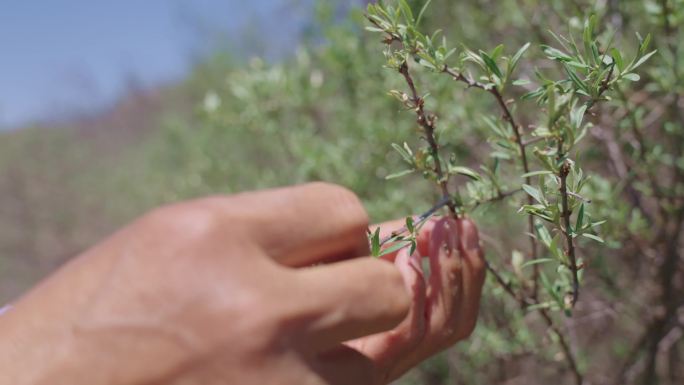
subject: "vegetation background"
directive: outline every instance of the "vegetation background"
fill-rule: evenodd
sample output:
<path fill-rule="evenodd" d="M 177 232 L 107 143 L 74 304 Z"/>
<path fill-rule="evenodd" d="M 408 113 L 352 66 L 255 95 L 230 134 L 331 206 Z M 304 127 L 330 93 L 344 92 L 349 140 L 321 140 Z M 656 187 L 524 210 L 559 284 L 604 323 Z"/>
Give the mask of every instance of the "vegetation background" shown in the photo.
<path fill-rule="evenodd" d="M 400 157 L 389 144 L 416 141 L 415 119 L 386 91 L 405 87 L 396 73 L 385 68 L 379 35 L 366 32 L 363 7 L 321 0 L 297 50 L 280 60 L 244 58 L 219 48 L 196 65 L 186 79 L 167 86 L 132 92 L 105 113 L 49 127 L 31 127 L 0 133 L 0 301 L 9 302 L 63 262 L 148 209 L 167 202 L 211 194 L 228 193 L 321 179 L 348 186 L 362 197 L 374 222 L 422 212 L 439 198 L 433 188 L 418 176 L 386 181 L 385 176 L 402 169 Z M 641 79 L 628 91 L 611 94 L 612 100 L 596 111 L 580 156 L 592 177 L 588 193 L 594 214 L 609 221 L 599 230 L 606 244 L 581 243 L 585 262 L 583 291 L 572 317 L 553 313 L 554 323 L 567 339 L 585 384 L 680 384 L 684 382 L 684 264 L 682 236 L 684 217 L 684 81 L 684 51 L 677 43 L 684 38 L 684 1 L 576 0 L 434 0 L 422 21 L 426 32 L 441 28 L 448 40 L 488 51 L 503 42 L 509 53 L 532 41 L 519 77 L 534 79 L 534 67 L 544 64 L 539 44 L 555 45 L 549 30 L 563 34 L 574 31 L 589 14 L 596 14 L 603 30 L 615 32 L 614 43 L 629 52 L 636 51 L 634 32 L 651 33 L 658 52 L 640 71 Z M 469 340 L 429 361 L 400 381 L 400 385 L 577 383 L 557 340 L 535 310 L 522 311 L 491 278 L 487 283 L 479 327 Z M 462 164 L 475 167 L 489 161 L 491 132 L 481 118 L 483 111 L 496 111 L 496 102 L 482 92 L 420 73 L 421 81 L 433 95 L 427 103 L 443 122 L 440 135 Z M 525 217 L 516 211 L 524 195 L 477 208 L 473 213 L 483 233 L 489 258 L 511 282 L 523 271 L 515 256 L 526 248 Z M 533 103 L 516 108 L 525 123 L 535 122 Z M 424 2 L 409 1 L 417 14 Z"/>

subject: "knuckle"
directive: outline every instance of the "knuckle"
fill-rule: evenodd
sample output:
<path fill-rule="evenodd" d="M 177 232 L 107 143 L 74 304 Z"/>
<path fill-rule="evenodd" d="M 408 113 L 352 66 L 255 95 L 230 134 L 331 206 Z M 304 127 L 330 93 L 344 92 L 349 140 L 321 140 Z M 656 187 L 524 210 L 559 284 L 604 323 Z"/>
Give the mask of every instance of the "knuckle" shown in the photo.
<path fill-rule="evenodd" d="M 164 206 L 155 209 L 151 211 L 143 217 L 142 222 L 147 226 L 155 229 L 164 235 L 178 239 L 200 239 L 209 235 L 218 225 L 218 215 L 212 210 L 208 200 L 203 199 L 194 201 L 178 203 Z"/>
<path fill-rule="evenodd" d="M 486 269 L 486 266 L 483 258 L 478 254 L 479 255 L 468 255 L 468 262 L 474 274 L 479 278 L 479 277 L 483 277 Z"/>
<path fill-rule="evenodd" d="M 462 218 L 461 220 L 460 218 L 461 230 L 464 234 L 465 233 L 477 232 L 478 231 L 476 226 L 474 222 L 469 218 Z"/>
<path fill-rule="evenodd" d="M 312 189 L 320 191 L 324 196 L 328 196 L 331 203 L 338 209 L 340 213 L 345 213 L 359 222 L 359 225 L 367 226 L 369 219 L 368 215 L 359 197 L 354 192 L 347 188 L 339 185 L 323 182 L 314 182 L 307 185 Z"/>

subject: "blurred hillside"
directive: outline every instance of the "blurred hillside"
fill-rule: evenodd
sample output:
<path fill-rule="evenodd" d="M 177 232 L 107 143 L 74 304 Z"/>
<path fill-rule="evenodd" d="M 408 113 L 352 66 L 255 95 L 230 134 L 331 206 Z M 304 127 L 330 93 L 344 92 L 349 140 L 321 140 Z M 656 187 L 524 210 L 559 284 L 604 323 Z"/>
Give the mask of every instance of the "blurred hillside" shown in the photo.
<path fill-rule="evenodd" d="M 102 106 L 102 100 L 88 100 L 87 95 L 81 95 L 75 111 L 68 112 L 54 111 L 51 119 L 37 113 L 36 119 L 45 123 L 0 132 L 0 302 L 5 302 L 19 295 L 39 279 L 68 259 L 146 209 L 170 200 L 220 191 L 214 188 L 225 186 L 227 179 L 200 191 L 179 193 L 171 186 L 150 185 L 152 180 L 162 183 L 178 183 L 173 178 L 185 178 L 182 159 L 178 171 L 158 164 L 167 161 L 166 156 L 179 157 L 192 150 L 189 143 L 183 149 L 173 149 L 174 140 L 187 140 L 173 135 L 194 136 L 193 132 L 202 132 L 206 121 L 200 113 L 202 101 L 213 86 L 225 83 L 227 74 L 242 67 L 255 54 L 277 62 L 291 60 L 296 41 L 303 32 L 311 36 L 311 44 L 320 44 L 320 39 L 314 36 L 318 27 L 311 19 L 312 1 L 288 1 L 265 1 L 256 5 L 233 8 L 239 15 L 228 17 L 230 28 L 221 27 L 216 15 L 208 16 L 180 1 L 175 3 L 184 12 L 181 27 L 192 29 L 193 39 L 205 38 L 186 61 L 194 63 L 188 74 L 179 79 L 152 86 L 134 76 L 123 78 L 125 84 L 117 86 L 121 95 L 113 104 Z M 270 28 L 282 29 L 276 40 L 259 35 L 249 21 L 269 23 Z M 344 1 L 330 8 L 330 20 L 340 20 L 355 1 Z M 291 17 L 276 21 L 271 18 L 284 10 L 291 12 Z M 175 62 L 169 66 L 177 66 L 177 59 L 162 56 Z M 261 10 L 250 14 L 248 9 Z"/>
<path fill-rule="evenodd" d="M 140 91 L 129 94 L 106 112 L 57 126 L 30 127 L 0 133 L 0 234 L 0 301 L 6 302 L 17 296 L 33 283 L 96 240 L 111 232 L 127 218 L 126 214 L 116 216 L 110 205 L 116 191 L 108 190 L 114 186 L 102 184 L 117 170 L 124 166 L 125 160 L 133 154 L 144 151 L 145 142 L 159 131 L 162 121 L 170 115 L 181 117 L 190 115 L 193 104 L 191 97 L 181 86 L 171 86 L 154 90 Z"/>

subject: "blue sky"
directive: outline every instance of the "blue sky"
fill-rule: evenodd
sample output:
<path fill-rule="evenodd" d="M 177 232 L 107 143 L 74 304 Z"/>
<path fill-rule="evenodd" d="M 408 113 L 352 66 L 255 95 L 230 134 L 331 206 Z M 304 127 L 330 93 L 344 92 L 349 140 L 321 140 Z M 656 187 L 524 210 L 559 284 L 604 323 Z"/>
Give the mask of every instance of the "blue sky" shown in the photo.
<path fill-rule="evenodd" d="M 57 117 L 88 110 L 111 103 L 121 93 L 131 79 L 148 86 L 177 79 L 187 71 L 193 60 L 206 51 L 219 36 L 238 42 L 242 31 L 278 30 L 271 44 L 276 51 L 284 51 L 291 48 L 310 6 L 309 0 L 253 0 L 249 1 L 227 0 L 0 0 L 0 128 L 6 128 L 52 117 Z"/>

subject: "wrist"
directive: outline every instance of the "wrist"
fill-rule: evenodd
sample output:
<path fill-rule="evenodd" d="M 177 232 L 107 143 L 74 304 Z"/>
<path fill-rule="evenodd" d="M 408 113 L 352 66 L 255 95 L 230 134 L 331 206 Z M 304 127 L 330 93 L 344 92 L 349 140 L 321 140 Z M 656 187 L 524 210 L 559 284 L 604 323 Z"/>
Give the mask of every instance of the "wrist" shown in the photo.
<path fill-rule="evenodd" d="M 17 385 L 33 385 L 54 383 L 56 378 L 74 385 L 86 384 L 86 381 L 75 381 L 73 370 L 69 368 L 69 357 L 73 357 L 73 345 L 66 334 L 60 331 L 60 320 L 50 319 L 38 314 L 33 314 L 20 304 L 13 309 L 0 316 L 0 371 L 3 379 L 2 383 Z M 87 361 L 82 364 L 88 365 Z"/>
<path fill-rule="evenodd" d="M 188 353 L 187 347 L 179 345 L 173 338 L 173 333 L 160 332 L 160 328 L 150 322 L 136 322 L 122 312 L 114 318 L 109 311 L 98 312 L 92 308 L 95 303 L 93 293 L 100 293 L 102 278 L 101 269 L 71 265 L 49 278 L 0 316 L 0 384 L 25 385 L 51 385 L 57 383 L 73 385 L 125 385 L 152 383 L 157 379 L 166 377 L 182 364 Z"/>
<path fill-rule="evenodd" d="M 155 383 L 160 379 L 166 378 L 183 364 L 188 352 L 187 347 L 181 345 L 165 334 L 153 331 L 154 327 L 127 325 L 120 327 L 114 324 L 101 327 L 95 327 L 68 319 L 58 319 L 36 312 L 24 304 L 18 304 L 14 309 L 0 316 L 0 384 L 25 385 L 51 385 L 58 383 L 73 385 L 125 385 Z"/>

